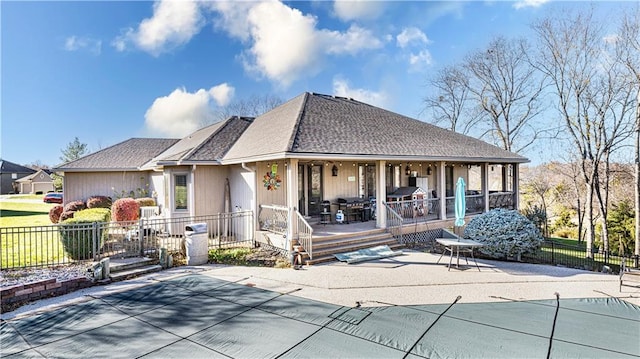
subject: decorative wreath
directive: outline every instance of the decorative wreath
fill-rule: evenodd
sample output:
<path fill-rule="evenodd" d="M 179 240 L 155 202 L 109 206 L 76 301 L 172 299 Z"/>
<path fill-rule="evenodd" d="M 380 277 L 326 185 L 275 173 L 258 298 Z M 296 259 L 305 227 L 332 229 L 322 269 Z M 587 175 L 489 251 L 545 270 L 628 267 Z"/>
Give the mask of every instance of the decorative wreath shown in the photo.
<path fill-rule="evenodd" d="M 275 190 L 280 187 L 282 180 L 281 181 L 280 175 L 278 175 L 272 172 L 268 172 L 264 175 L 263 179 L 263 183 L 267 190 L 271 191 Z"/>

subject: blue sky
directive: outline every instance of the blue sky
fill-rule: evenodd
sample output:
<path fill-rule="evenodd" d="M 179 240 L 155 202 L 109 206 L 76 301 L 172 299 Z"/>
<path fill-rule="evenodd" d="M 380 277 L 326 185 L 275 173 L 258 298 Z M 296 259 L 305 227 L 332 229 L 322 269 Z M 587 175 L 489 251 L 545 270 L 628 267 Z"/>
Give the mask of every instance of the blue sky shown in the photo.
<path fill-rule="evenodd" d="M 1 158 L 21 164 L 38 162 L 51 166 L 59 164 L 62 149 L 77 136 L 93 152 L 133 137 L 162 137 L 179 138 L 211 121 L 216 108 L 251 96 L 269 94 L 288 100 L 306 91 L 350 97 L 412 117 L 428 120 L 421 112 L 423 99 L 428 93 L 426 81 L 439 67 L 457 62 L 468 52 L 483 46 L 495 35 L 528 37 L 530 21 L 559 8 L 582 7 L 590 3 L 574 2 L 555 3 L 542 0 L 521 1 L 411 2 L 359 1 L 263 2 L 174 1 L 64 2 L 1 2 Z M 611 13 L 613 3 L 598 3 L 598 10 Z"/>

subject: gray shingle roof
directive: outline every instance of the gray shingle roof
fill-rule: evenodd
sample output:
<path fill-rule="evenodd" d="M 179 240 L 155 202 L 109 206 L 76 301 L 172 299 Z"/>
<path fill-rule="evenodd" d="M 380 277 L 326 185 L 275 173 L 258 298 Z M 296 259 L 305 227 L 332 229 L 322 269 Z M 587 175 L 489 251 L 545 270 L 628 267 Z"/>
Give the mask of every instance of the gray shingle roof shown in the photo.
<path fill-rule="evenodd" d="M 37 171 L 34 169 L 17 164 L 9 161 L 0 159 L 0 173 L 33 173 Z"/>
<path fill-rule="evenodd" d="M 410 157 L 426 160 L 467 160 L 471 161 L 498 160 L 509 162 L 528 162 L 526 158 L 477 139 L 457 133 L 351 99 L 310 93 L 305 93 L 269 112 L 256 118 L 253 123 L 225 156 L 226 161 L 256 158 L 269 154 L 319 154 L 349 156 L 374 156 L 382 158 Z"/>
<path fill-rule="evenodd" d="M 77 160 L 66 163 L 59 166 L 54 170 L 59 171 L 75 171 L 92 170 L 90 171 L 102 170 L 106 171 L 113 170 L 136 170 L 163 151 L 177 142 L 177 139 L 139 138 L 132 138 L 83 157 Z"/>
<path fill-rule="evenodd" d="M 235 116 L 203 128 L 180 140 L 172 146 L 152 160 L 147 166 L 175 164 L 206 163 L 213 164 L 218 162 L 252 122 L 254 118 L 239 117 Z"/>

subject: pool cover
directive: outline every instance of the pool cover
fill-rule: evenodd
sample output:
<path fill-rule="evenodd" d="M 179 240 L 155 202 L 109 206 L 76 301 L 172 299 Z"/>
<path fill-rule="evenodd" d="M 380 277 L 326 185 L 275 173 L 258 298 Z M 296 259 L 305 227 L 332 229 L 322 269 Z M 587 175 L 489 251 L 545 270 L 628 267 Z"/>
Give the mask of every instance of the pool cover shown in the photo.
<path fill-rule="evenodd" d="M 355 303 L 353 308 L 300 298 L 289 293 L 278 293 L 198 274 L 186 276 L 99 298 L 44 313 L 0 323 L 0 356 L 8 358 L 105 358 L 230 358 L 526 358 L 640 358 L 640 307 L 614 298 L 541 300 L 535 301 L 505 301 L 486 303 L 459 303 L 459 297 L 446 304 L 401 306 L 384 303 Z"/>

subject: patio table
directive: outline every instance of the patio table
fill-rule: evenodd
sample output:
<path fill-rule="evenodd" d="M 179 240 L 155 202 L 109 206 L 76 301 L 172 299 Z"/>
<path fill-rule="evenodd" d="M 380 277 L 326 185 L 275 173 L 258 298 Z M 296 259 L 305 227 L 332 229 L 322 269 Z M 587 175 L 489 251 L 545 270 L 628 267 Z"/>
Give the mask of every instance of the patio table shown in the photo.
<path fill-rule="evenodd" d="M 441 259 L 447 251 L 450 253 L 450 260 L 448 266 L 448 270 L 450 270 L 454 253 L 455 250 L 456 258 L 456 267 L 459 268 L 459 259 L 460 251 L 464 253 L 469 252 L 471 257 L 480 272 L 480 269 L 474 256 L 472 251 L 476 248 L 484 245 L 482 243 L 467 239 L 459 238 L 458 239 L 452 238 L 437 238 L 436 242 L 444 246 L 445 250 L 438 259 L 437 263 L 439 263 Z M 465 254 L 465 259 L 468 265 L 468 260 Z"/>

